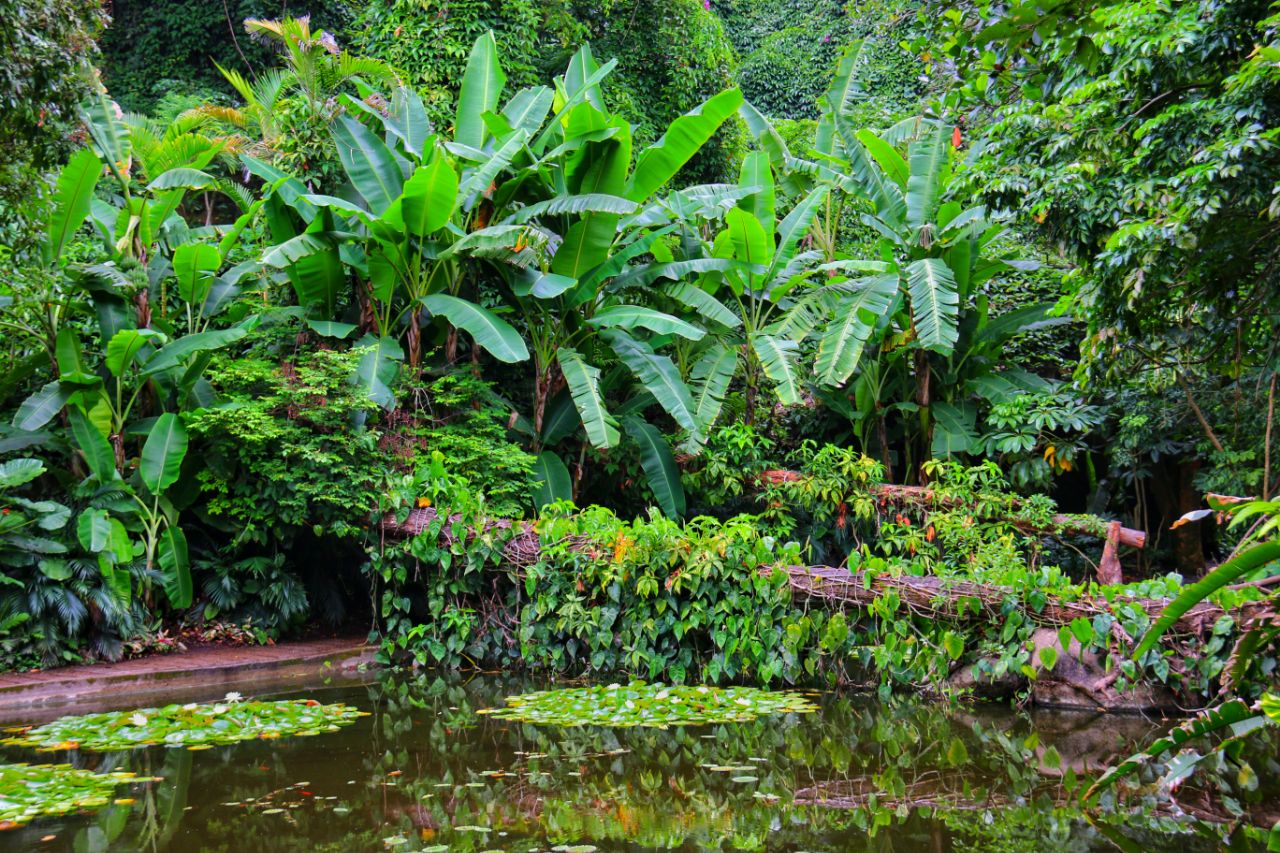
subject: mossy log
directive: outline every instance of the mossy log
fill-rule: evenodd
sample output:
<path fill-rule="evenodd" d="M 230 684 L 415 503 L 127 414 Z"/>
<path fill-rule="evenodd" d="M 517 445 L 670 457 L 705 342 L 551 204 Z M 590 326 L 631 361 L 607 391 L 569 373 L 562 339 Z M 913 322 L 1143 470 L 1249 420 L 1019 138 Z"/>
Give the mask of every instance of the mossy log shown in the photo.
<path fill-rule="evenodd" d="M 788 566 L 762 569 L 764 575 L 776 570 L 785 572 L 792 590 L 803 595 L 838 603 L 866 607 L 891 591 L 896 593 L 903 605 L 922 616 L 961 621 L 993 618 L 1000 615 L 1011 590 L 999 586 L 933 576 L 898 576 L 851 571 L 846 568 L 818 566 Z M 1091 619 L 1097 614 L 1111 611 L 1111 603 L 1102 598 L 1086 597 L 1070 600 L 1048 595 L 1045 605 L 1037 611 L 1026 607 L 1026 617 L 1034 623 L 1051 626 L 1065 625 L 1080 617 Z M 1224 613 L 1221 607 L 1205 602 L 1194 607 L 1176 622 L 1172 629 L 1176 634 L 1203 635 Z M 1248 602 L 1230 614 L 1238 621 L 1243 622 L 1258 617 L 1263 609 L 1270 611 L 1269 602 Z M 1154 620 L 1170 602 L 1164 599 L 1132 599 L 1125 602 L 1143 608 Z"/>
<path fill-rule="evenodd" d="M 1147 536 L 1145 531 L 1124 527 L 1096 516 L 1086 515 L 1056 514 L 1051 518 L 1052 528 L 1040 528 L 1014 521 L 1018 526 L 1028 533 L 1071 533 L 1095 536 L 1099 538 L 1109 538 L 1114 534 L 1116 544 L 1139 549 L 1145 548 Z M 900 503 L 929 504 L 940 504 L 946 506 L 960 506 L 960 502 L 953 498 L 941 495 L 935 490 L 926 487 L 889 484 L 877 484 L 869 488 L 873 494 L 882 499 Z M 760 480 L 765 483 L 776 484 L 798 481 L 803 476 L 797 472 L 782 470 L 771 470 L 761 473 Z"/>
<path fill-rule="evenodd" d="M 783 571 L 793 592 L 839 605 L 868 607 L 886 593 L 895 592 L 904 606 L 921 616 L 959 622 L 998 617 L 1012 591 L 1000 586 L 949 578 L 853 572 L 846 568 L 823 566 L 786 566 L 761 569 L 762 574 Z M 1070 600 L 1050 595 L 1040 610 L 1026 608 L 1026 615 L 1033 623 L 1058 627 L 1081 617 L 1090 619 L 1111 609 L 1111 603 L 1097 596 Z M 496 519 L 488 523 L 486 530 L 517 530 L 504 545 L 504 562 L 513 569 L 537 563 L 541 553 L 539 537 L 531 522 Z M 438 517 L 435 508 L 416 508 L 402 521 L 388 514 L 379 525 L 386 536 L 409 537 L 423 533 Z M 1222 608 L 1206 602 L 1196 605 L 1175 623 L 1173 633 L 1203 636 L 1224 613 Z M 1278 618 L 1269 601 L 1246 602 L 1229 613 L 1238 624 L 1273 624 Z M 1137 599 L 1128 602 L 1144 609 L 1154 620 L 1169 603 L 1164 599 Z M 584 550 L 602 546 L 584 537 L 573 545 Z M 442 532 L 442 539 L 448 543 L 456 536 L 448 525 Z M 462 517 L 453 515 L 449 520 L 456 523 Z"/>

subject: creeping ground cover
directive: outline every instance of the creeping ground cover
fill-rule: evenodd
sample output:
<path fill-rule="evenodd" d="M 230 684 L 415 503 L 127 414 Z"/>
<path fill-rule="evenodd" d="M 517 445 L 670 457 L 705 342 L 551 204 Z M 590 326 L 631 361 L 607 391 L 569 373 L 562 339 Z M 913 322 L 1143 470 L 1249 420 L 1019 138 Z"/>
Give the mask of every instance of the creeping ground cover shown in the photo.
<path fill-rule="evenodd" d="M 366 713 L 341 703 L 325 705 L 312 700 L 266 701 L 240 701 L 236 694 L 230 694 L 222 703 L 169 705 L 159 708 L 119 711 L 65 717 L 27 731 L 2 743 L 32 747 L 46 751 L 77 748 L 104 751 L 130 749 L 151 745 L 182 746 L 194 747 L 230 744 L 246 740 L 315 735 L 338 730 L 342 726 L 349 725 Z"/>
<path fill-rule="evenodd" d="M 667 685 L 637 681 L 625 686 L 615 685 L 542 691 L 507 697 L 505 708 L 479 709 L 477 713 L 535 724 L 566 726 L 597 725 L 615 727 L 646 727 L 666 729 L 670 726 L 747 722 L 764 715 L 814 712 L 818 708 L 801 694 L 794 692 L 774 692 L 744 687 L 715 688 L 704 686 Z"/>
<path fill-rule="evenodd" d="M 11 764 L 0 764 L 0 830 L 10 829 L 25 824 L 38 817 L 49 815 L 63 815 L 77 810 L 102 807 L 110 803 L 115 787 L 127 783 L 152 780 L 137 777 L 134 773 L 121 771 L 102 774 L 64 764 L 59 765 L 15 763 Z"/>

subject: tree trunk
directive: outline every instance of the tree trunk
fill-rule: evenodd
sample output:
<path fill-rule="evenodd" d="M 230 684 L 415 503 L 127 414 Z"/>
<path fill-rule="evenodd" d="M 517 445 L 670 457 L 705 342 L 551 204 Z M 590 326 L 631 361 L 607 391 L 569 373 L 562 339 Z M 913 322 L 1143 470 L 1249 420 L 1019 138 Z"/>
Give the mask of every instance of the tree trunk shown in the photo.
<path fill-rule="evenodd" d="M 880 447 L 882 463 L 884 467 L 884 478 L 886 482 L 892 482 L 893 474 L 886 421 L 883 408 L 878 403 L 876 407 L 877 429 L 877 434 Z"/>
<path fill-rule="evenodd" d="M 916 402 L 919 407 L 918 414 L 921 434 L 920 439 L 920 452 L 917 458 L 916 470 L 907 474 L 922 484 L 927 483 L 927 477 L 923 470 L 923 465 L 931 456 L 931 445 L 933 424 L 930 410 L 931 400 L 931 372 L 930 355 L 927 350 L 917 349 L 914 354 L 914 366 L 916 377 Z"/>
<path fill-rule="evenodd" d="M 551 365 L 547 364 L 539 368 L 535 380 L 534 418 L 535 446 L 540 449 L 543 423 L 546 405 L 550 392 L 550 381 Z"/>
<path fill-rule="evenodd" d="M 454 327 L 450 327 L 446 341 L 445 350 L 445 360 L 447 364 L 452 365 L 456 361 L 458 342 L 458 330 Z"/>
<path fill-rule="evenodd" d="M 407 337 L 408 347 L 408 363 L 411 369 L 417 368 L 421 360 L 421 328 L 419 314 L 416 310 L 410 313 Z"/>

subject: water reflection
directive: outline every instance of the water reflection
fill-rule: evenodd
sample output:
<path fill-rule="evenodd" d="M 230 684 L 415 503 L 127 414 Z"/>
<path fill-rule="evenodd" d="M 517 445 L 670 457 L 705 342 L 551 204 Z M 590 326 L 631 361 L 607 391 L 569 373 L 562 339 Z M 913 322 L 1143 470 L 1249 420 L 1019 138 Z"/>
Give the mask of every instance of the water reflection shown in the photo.
<path fill-rule="evenodd" d="M 503 696 L 547 685 L 508 678 L 451 679 L 386 675 L 370 685 L 325 693 L 325 701 L 346 701 L 374 713 L 352 727 L 319 737 L 247 743 L 199 751 L 154 749 L 105 755 L 71 754 L 69 761 L 98 770 L 125 769 L 164 780 L 120 794 L 126 801 L 89 816 L 43 821 L 0 835 L 2 849 L 199 851 L 504 850 L 729 850 L 1006 850 L 1146 848 L 1218 849 L 1225 831 L 1220 823 L 1176 820 L 1157 808 L 1087 819 L 1073 804 L 1075 782 L 1150 739 L 1154 725 L 1141 719 L 1042 713 L 1030 716 L 992 708 L 955 710 L 929 703 L 823 695 L 819 714 L 764 718 L 747 723 L 665 730 L 537 727 L 477 716 L 476 709 L 501 704 Z M 4 760 L 30 760 L 29 752 L 8 749 Z"/>

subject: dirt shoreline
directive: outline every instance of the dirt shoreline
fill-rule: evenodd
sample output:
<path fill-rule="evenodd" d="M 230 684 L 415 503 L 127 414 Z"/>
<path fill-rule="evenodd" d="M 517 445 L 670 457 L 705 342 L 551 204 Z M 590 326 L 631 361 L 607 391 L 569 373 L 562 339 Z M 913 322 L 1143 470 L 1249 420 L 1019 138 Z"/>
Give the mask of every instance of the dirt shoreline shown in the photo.
<path fill-rule="evenodd" d="M 131 706 L 215 697 L 229 691 L 247 692 L 258 686 L 287 691 L 290 682 L 314 681 L 318 676 L 352 677 L 373 666 L 375 649 L 364 636 L 280 643 L 272 646 L 207 646 L 184 652 L 149 656 L 112 663 L 99 663 L 32 672 L 0 673 L 0 721 L 31 721 L 36 717 L 51 717 L 93 704 L 97 710 L 116 701 Z"/>

